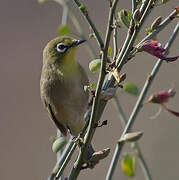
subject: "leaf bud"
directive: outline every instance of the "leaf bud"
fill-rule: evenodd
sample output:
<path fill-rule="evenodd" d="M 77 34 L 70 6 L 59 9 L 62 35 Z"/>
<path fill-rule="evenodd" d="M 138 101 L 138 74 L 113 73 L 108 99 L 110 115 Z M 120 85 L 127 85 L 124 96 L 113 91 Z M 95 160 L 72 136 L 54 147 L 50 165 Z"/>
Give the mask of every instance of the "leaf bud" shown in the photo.
<path fill-rule="evenodd" d="M 141 17 L 141 13 L 139 9 L 136 9 L 134 12 L 133 17 L 136 22 L 140 22 L 139 21 Z"/>
<path fill-rule="evenodd" d="M 158 27 L 162 21 L 162 17 L 160 16 L 156 18 L 151 25 L 151 29 L 153 30 L 158 28 Z"/>

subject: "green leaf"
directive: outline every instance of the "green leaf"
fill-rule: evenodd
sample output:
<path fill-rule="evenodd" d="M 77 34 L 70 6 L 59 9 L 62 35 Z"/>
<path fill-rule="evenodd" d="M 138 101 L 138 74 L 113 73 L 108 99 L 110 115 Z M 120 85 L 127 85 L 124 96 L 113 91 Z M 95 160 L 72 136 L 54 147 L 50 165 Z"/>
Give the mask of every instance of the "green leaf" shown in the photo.
<path fill-rule="evenodd" d="M 102 34 L 102 31 L 100 30 L 97 31 L 99 32 L 97 33 Z"/>
<path fill-rule="evenodd" d="M 126 142 L 126 141 L 130 142 L 134 142 L 138 140 L 142 137 L 143 133 L 144 132 L 139 131 L 137 132 L 127 133 L 121 138 L 120 138 L 118 142 L 120 143 L 121 142 Z"/>
<path fill-rule="evenodd" d="M 139 91 L 138 87 L 134 84 L 129 82 L 127 82 L 123 84 L 123 90 L 128 93 L 132 95 L 136 95 L 134 96 L 138 95 Z"/>
<path fill-rule="evenodd" d="M 95 38 L 96 37 L 94 33 L 89 33 L 89 38 Z M 102 34 L 102 31 L 100 30 L 97 31 L 99 32 L 97 33 Z"/>
<path fill-rule="evenodd" d="M 53 144 L 52 147 L 52 151 L 56 153 L 61 149 L 64 147 L 67 142 L 67 139 L 63 137 L 56 139 Z"/>
<path fill-rule="evenodd" d="M 111 56 L 112 50 L 110 46 L 108 48 L 107 55 L 110 56 Z"/>
<path fill-rule="evenodd" d="M 147 35 L 151 33 L 152 31 L 151 27 L 147 27 L 149 28 L 146 28 L 146 33 Z"/>
<path fill-rule="evenodd" d="M 82 5 L 78 8 L 83 11 L 84 10 L 87 8 L 83 5 Z"/>
<path fill-rule="evenodd" d="M 135 160 L 131 155 L 127 154 L 126 154 L 122 160 L 121 163 L 121 168 L 125 175 L 129 177 L 133 177 L 135 174 Z"/>
<path fill-rule="evenodd" d="M 131 19 L 132 19 L 132 15 L 131 11 L 130 11 L 126 9 L 122 9 L 118 14 L 118 17 L 121 22 L 128 28 L 129 28 Z"/>
<path fill-rule="evenodd" d="M 70 33 L 70 29 L 68 25 L 60 25 L 58 28 L 58 35 L 61 36 L 68 35 Z"/>
<path fill-rule="evenodd" d="M 149 27 L 147 28 L 146 29 L 146 35 L 150 34 L 153 30 L 151 29 L 153 28 Z M 157 40 L 157 36 L 155 36 L 151 39 L 153 40 Z"/>
<path fill-rule="evenodd" d="M 101 59 L 95 59 L 89 63 L 89 68 L 91 72 L 95 72 L 100 68 L 101 64 Z"/>
<path fill-rule="evenodd" d="M 50 136 L 49 140 L 52 142 L 55 142 L 56 138 L 57 139 L 59 138 L 56 136 Z"/>
<path fill-rule="evenodd" d="M 91 84 L 90 85 L 91 90 L 92 89 L 96 87 L 96 85 L 97 84 L 93 83 Z"/>

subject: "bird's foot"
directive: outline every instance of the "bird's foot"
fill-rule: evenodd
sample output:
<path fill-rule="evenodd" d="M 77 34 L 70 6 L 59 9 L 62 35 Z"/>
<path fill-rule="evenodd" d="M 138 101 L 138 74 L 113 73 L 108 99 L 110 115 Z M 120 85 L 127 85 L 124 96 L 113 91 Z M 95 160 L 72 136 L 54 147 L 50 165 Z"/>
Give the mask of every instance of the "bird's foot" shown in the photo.
<path fill-rule="evenodd" d="M 72 140 L 80 147 L 84 144 L 83 139 L 79 137 L 73 137 Z"/>

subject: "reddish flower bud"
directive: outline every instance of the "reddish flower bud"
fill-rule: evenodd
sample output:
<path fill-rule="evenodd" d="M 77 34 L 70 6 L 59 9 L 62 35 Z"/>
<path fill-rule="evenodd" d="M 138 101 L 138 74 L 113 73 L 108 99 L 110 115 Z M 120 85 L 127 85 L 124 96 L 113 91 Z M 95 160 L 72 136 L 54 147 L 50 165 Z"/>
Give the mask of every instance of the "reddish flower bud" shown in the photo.
<path fill-rule="evenodd" d="M 149 102 L 161 104 L 168 102 L 169 98 L 174 96 L 176 93 L 177 92 L 173 89 L 169 89 L 168 91 L 160 91 L 150 96 L 148 100 L 146 101 Z"/>
<path fill-rule="evenodd" d="M 173 96 L 177 93 L 176 92 L 174 89 L 170 89 L 167 91 L 161 91 L 157 93 L 150 96 L 146 103 L 152 102 L 150 103 L 156 103 L 161 104 L 161 105 L 163 108 L 164 109 L 170 113 L 176 116 L 177 117 L 179 117 L 179 112 L 174 111 L 168 108 L 164 103 L 168 102 L 168 101 L 170 97 L 175 97 Z"/>
<path fill-rule="evenodd" d="M 161 47 L 157 40 L 153 40 L 155 41 L 146 41 L 139 47 L 138 48 L 139 51 L 144 51 L 154 56 L 159 58 L 160 59 L 164 60 L 168 62 L 171 62 L 177 60 L 179 56 L 173 57 L 167 57 L 163 54 L 165 51 L 165 49 Z"/>
<path fill-rule="evenodd" d="M 169 91 L 161 91 L 155 94 L 150 97 L 150 102 L 155 103 L 162 104 L 168 102 L 168 100 L 170 97 L 169 93 L 167 92 Z"/>

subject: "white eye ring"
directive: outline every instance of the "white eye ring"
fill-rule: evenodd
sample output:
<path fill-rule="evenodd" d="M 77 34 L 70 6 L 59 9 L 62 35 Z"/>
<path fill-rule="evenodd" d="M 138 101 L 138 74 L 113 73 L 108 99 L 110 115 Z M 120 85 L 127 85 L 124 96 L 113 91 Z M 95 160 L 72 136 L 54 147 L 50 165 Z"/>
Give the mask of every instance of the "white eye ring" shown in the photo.
<path fill-rule="evenodd" d="M 61 53 L 63 53 L 67 50 L 67 46 L 66 45 L 62 43 L 58 43 L 56 47 L 57 51 Z"/>

